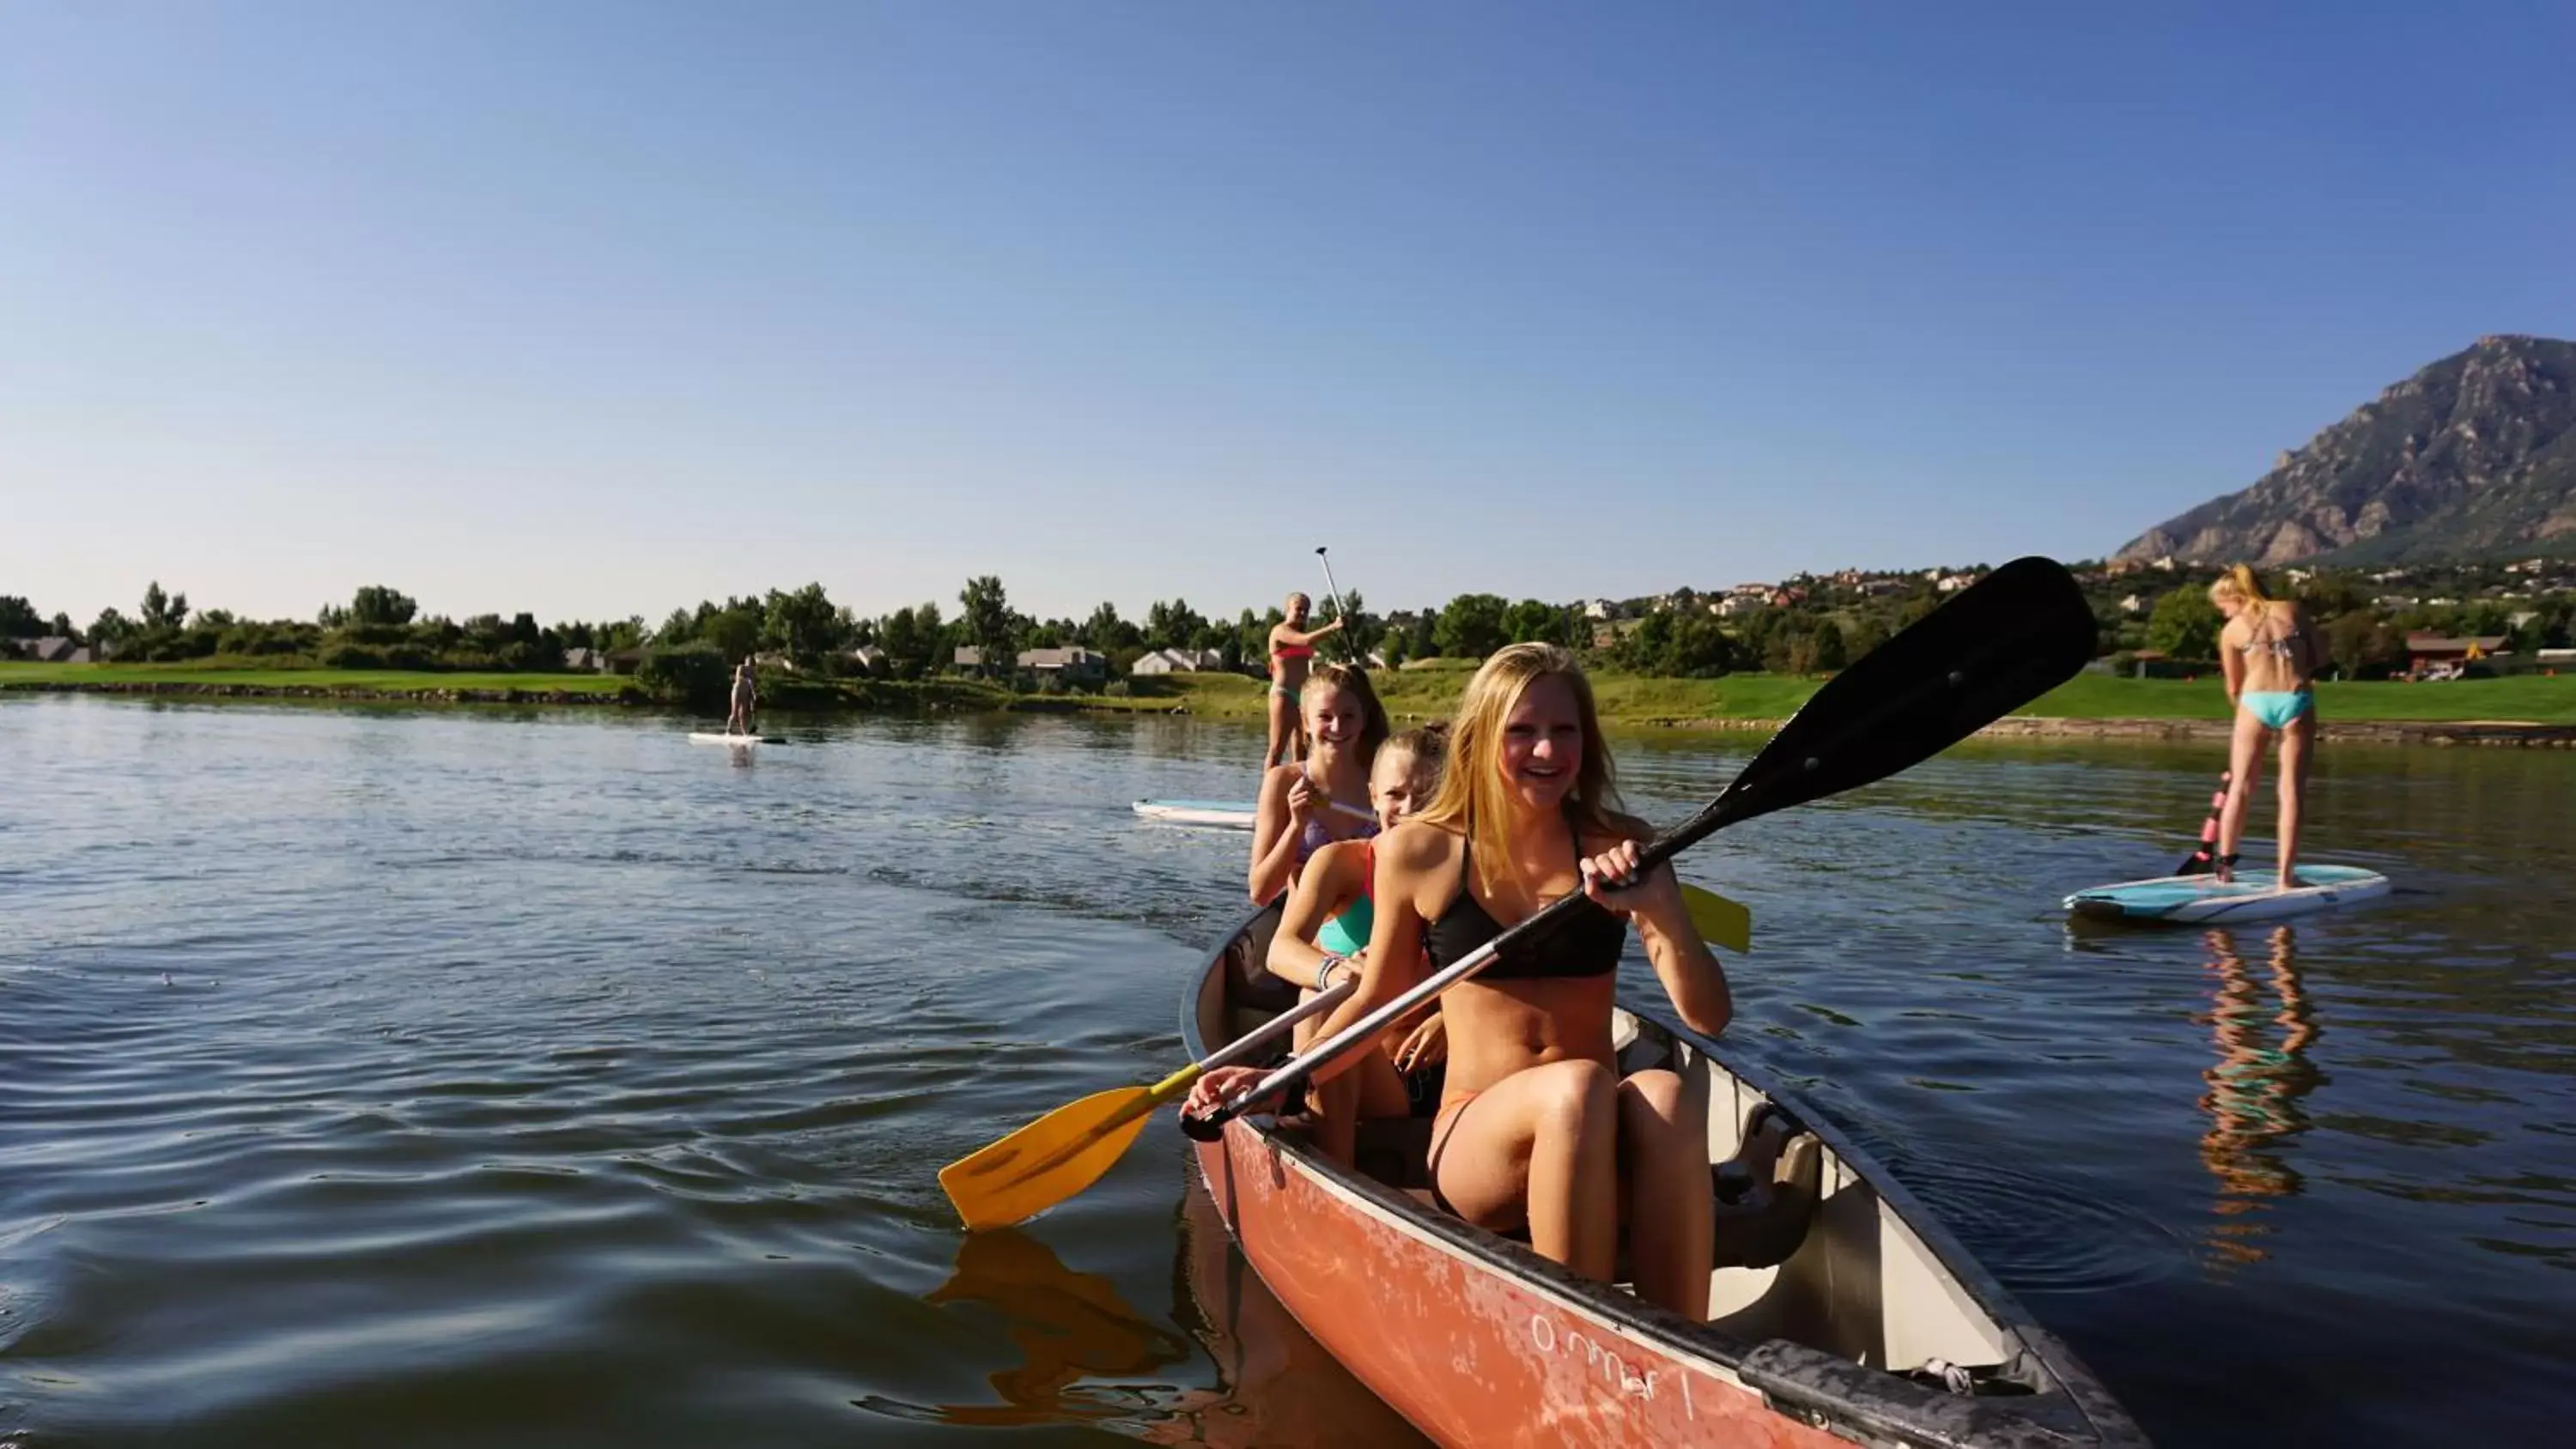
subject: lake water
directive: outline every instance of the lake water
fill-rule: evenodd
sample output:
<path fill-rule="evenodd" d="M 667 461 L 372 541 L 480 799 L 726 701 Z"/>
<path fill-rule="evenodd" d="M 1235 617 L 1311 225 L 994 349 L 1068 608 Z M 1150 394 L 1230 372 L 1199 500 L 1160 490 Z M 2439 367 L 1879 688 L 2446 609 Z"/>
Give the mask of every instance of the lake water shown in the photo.
<path fill-rule="evenodd" d="M 1182 1143 L 1166 1116 L 1097 1187 L 1022 1231 L 965 1239 L 934 1179 L 936 1168 L 1058 1104 L 1177 1066 L 1182 977 L 1239 912 L 1243 835 L 1136 823 L 1134 797 L 1248 797 L 1258 736 L 1176 719 L 965 718 L 800 725 L 754 761 L 684 742 L 685 721 L 600 711 L 446 713 L 49 699 L 0 706 L 0 1445 L 1099 1443 L 1407 1442 L 1403 1428 L 1280 1318 L 1187 1193 Z M 2539 1441 L 2576 1416 L 2576 759 L 2563 752 L 2332 747 L 2321 754 L 2312 855 L 2388 871 L 2396 894 L 2284 927 L 2074 934 L 2055 901 L 2073 887 L 2165 872 L 2194 840 L 2220 759 L 2206 748 L 1973 744 L 1859 794 L 1746 824 L 1693 851 L 1685 872 L 1752 905 L 1756 951 L 1733 962 L 1740 1042 L 1873 1148 L 2165 1443 Z M 1631 805 L 1666 823 L 1718 789 L 1759 740 L 1716 735 L 1621 740 Z"/>

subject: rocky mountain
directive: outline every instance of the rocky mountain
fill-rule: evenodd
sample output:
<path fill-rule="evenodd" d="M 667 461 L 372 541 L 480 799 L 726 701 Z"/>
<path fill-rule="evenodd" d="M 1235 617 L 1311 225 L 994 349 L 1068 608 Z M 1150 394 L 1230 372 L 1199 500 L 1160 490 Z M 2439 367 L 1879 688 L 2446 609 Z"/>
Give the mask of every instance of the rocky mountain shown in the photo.
<path fill-rule="evenodd" d="M 2526 554 L 2576 554 L 2576 342 L 2526 336 L 2491 336 L 2416 373 L 2324 431 L 2247 489 L 2201 505 L 2147 532 L 2118 551 L 2116 559 L 2148 559 L 2169 554 L 2191 562 L 2276 564 L 2320 558 L 2335 563 L 2462 560 Z"/>

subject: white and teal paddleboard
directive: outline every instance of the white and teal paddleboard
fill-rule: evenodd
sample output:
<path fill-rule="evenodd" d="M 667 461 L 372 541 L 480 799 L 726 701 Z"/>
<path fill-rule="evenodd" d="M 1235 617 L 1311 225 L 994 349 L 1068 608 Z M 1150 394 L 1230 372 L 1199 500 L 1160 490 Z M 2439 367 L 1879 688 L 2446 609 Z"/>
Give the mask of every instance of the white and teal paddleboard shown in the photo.
<path fill-rule="evenodd" d="M 2088 918 L 2179 923 L 2232 922 L 2283 918 L 2385 894 L 2391 888 L 2387 877 L 2362 867 L 2320 865 L 2296 867 L 2297 887 L 2281 889 L 2272 872 L 2239 865 L 2236 881 L 2224 883 L 2207 874 L 2176 876 L 2094 887 L 2065 897 L 2064 904 L 2069 911 Z"/>
<path fill-rule="evenodd" d="M 1255 826 L 1256 808 L 1254 802 L 1224 802 L 1193 800 L 1147 800 L 1134 801 L 1133 810 L 1139 817 L 1164 823 L 1247 829 Z"/>
<path fill-rule="evenodd" d="M 692 732 L 688 739 L 695 744 L 719 744 L 740 747 L 746 747 L 764 744 L 780 744 L 785 742 L 783 737 L 711 732 Z"/>

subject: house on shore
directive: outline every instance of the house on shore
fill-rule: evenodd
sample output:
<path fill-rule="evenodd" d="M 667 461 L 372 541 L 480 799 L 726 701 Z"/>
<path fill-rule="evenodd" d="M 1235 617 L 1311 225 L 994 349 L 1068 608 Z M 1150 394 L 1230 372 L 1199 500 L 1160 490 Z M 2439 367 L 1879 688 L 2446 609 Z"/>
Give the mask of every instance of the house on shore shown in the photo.
<path fill-rule="evenodd" d="M 1082 646 L 1022 650 L 1016 657 L 1017 668 L 1035 674 L 1042 683 L 1051 680 L 1075 687 L 1096 687 L 1107 680 L 1107 660 L 1104 656 Z"/>
<path fill-rule="evenodd" d="M 1223 657 L 1220 651 L 1212 649 L 1163 648 L 1151 651 L 1139 657 L 1131 668 L 1131 673 L 1141 675 L 1165 675 L 1176 673 L 1219 671 L 1223 669 Z"/>
<path fill-rule="evenodd" d="M 2421 678 L 2437 673 L 2453 677 L 2465 664 L 2500 652 L 2507 641 L 2507 635 L 2452 637 L 2424 631 L 2408 633 L 2406 644 L 2410 675 Z"/>
<path fill-rule="evenodd" d="M 1032 673 L 1042 682 L 1055 679 L 1068 686 L 1095 686 L 1107 680 L 1107 659 L 1103 656 L 1080 645 L 1058 648 L 1043 648 L 1018 651 L 1014 661 L 1016 669 Z M 985 675 L 984 653 L 980 646 L 955 646 L 952 657 L 953 666 L 962 672 Z"/>

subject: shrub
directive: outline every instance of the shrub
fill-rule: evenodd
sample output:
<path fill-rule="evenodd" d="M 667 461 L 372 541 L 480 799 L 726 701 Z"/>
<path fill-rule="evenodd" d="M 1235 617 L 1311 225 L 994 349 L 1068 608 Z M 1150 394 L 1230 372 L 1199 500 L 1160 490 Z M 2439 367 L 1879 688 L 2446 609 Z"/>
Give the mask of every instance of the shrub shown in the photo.
<path fill-rule="evenodd" d="M 652 652 L 638 667 L 634 676 L 637 687 L 658 701 L 702 707 L 726 705 L 731 673 L 723 655 L 714 645 L 700 642 Z"/>

